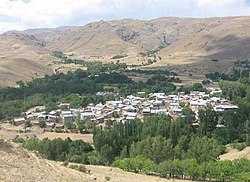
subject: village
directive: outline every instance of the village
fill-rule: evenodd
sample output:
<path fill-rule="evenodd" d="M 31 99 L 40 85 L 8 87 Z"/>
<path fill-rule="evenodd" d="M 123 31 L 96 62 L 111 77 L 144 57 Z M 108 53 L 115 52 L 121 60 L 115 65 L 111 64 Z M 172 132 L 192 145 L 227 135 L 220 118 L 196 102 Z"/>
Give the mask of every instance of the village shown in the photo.
<path fill-rule="evenodd" d="M 59 109 L 48 112 L 42 111 L 38 112 L 34 111 L 33 112 L 29 111 L 25 113 L 20 117 L 13 119 L 13 124 L 18 126 L 28 121 L 30 122 L 32 126 L 38 125 L 42 120 L 45 124 L 43 130 L 45 131 L 66 130 L 65 124 L 66 122 L 70 123 L 79 120 L 87 120 L 100 127 L 104 127 L 106 123 L 111 121 L 113 123 L 122 122 L 124 123 L 128 121 L 137 119 L 143 121 L 146 117 L 161 113 L 171 116 L 173 121 L 180 117 L 185 117 L 182 112 L 184 107 L 189 107 L 195 114 L 195 122 L 193 123 L 194 127 L 199 125 L 199 117 L 198 112 L 200 109 L 204 109 L 210 106 L 217 112 L 222 112 L 228 110 L 237 110 L 238 106 L 231 104 L 229 100 L 220 97 L 212 96 L 215 92 L 217 93 L 221 91 L 213 91 L 208 94 L 206 92 L 192 91 L 188 94 L 180 92 L 176 95 L 167 95 L 164 93 L 152 93 L 147 96 L 149 97 L 136 96 L 130 95 L 126 97 L 121 97 L 120 99 L 108 101 L 105 104 L 99 103 L 95 105 L 91 104 L 84 108 L 70 108 L 70 103 L 61 103 Z M 145 95 L 145 92 L 139 92 L 138 95 Z M 223 125 L 218 123 L 217 127 L 224 127 Z"/>

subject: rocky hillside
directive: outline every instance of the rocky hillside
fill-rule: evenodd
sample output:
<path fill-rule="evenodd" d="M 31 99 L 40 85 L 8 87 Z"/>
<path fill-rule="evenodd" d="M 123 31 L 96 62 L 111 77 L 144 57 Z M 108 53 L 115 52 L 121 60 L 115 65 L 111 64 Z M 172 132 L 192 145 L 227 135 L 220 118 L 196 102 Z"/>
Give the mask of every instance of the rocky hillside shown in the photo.
<path fill-rule="evenodd" d="M 31 35 L 20 33 L 8 33 L 6 34 L 1 34 L 0 37 L 0 86 L 5 85 L 13 85 L 16 81 L 21 80 L 29 80 L 33 77 L 44 76 L 42 75 L 48 74 L 53 72 L 53 69 L 47 66 L 47 65 L 52 58 L 50 55 L 50 51 L 46 50 L 44 46 L 44 42 L 40 41 L 35 37 Z"/>
<path fill-rule="evenodd" d="M 64 52 L 73 52 L 80 55 L 87 56 L 97 56 L 110 57 L 117 54 L 137 54 L 141 51 L 153 50 L 158 48 L 162 48 L 161 55 L 171 54 L 181 56 L 195 56 L 210 57 L 220 59 L 237 59 L 250 57 L 250 17 L 209 18 L 205 19 L 177 18 L 172 18 L 163 18 L 147 21 L 134 20 L 130 19 L 104 22 L 106 21 L 90 23 L 82 27 L 65 27 L 57 29 L 31 30 L 23 32 L 34 36 L 41 41 L 45 42 L 45 47 L 51 50 L 60 50 Z"/>
<path fill-rule="evenodd" d="M 157 62 L 150 66 L 152 67 L 195 64 L 204 66 L 204 70 L 210 71 L 216 70 L 218 64 L 211 67 L 210 62 L 212 59 L 230 62 L 230 60 L 243 59 L 250 58 L 250 17 L 241 17 L 209 18 L 203 19 L 167 17 L 147 21 L 127 19 L 122 20 L 93 22 L 81 27 L 65 27 L 50 29 L 40 29 L 28 30 L 21 32 L 14 31 L 5 33 L 0 36 L 0 74 L 5 76 L 11 83 L 19 71 L 12 67 L 16 64 L 20 68 L 25 66 L 26 78 L 35 73 L 39 75 L 54 69 L 46 65 L 53 59 L 48 55 L 55 50 L 59 50 L 75 57 L 87 60 L 110 61 L 113 56 L 118 55 L 128 55 L 120 60 L 129 64 L 139 64 L 149 58 L 141 57 L 142 53 L 146 54 L 151 51 L 157 52 Z M 230 65 L 225 64 L 222 71 L 226 71 Z"/>

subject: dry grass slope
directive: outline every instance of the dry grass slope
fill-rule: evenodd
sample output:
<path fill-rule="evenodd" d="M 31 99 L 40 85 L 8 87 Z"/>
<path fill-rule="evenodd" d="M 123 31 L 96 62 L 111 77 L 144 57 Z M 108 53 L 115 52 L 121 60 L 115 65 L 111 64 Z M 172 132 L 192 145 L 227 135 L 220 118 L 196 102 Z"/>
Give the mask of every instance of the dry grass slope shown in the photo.
<path fill-rule="evenodd" d="M 23 32 L 10 32 L 0 35 L 0 86 L 13 84 L 18 79 L 29 79 L 33 76 L 39 76 L 52 72 L 53 68 L 47 65 L 54 58 L 50 56 L 51 51 L 60 50 L 68 54 L 73 53 L 74 57 L 87 60 L 110 61 L 115 61 L 111 59 L 114 55 L 127 54 L 128 56 L 119 60 L 131 64 L 139 64 L 144 60 L 138 53 L 156 49 L 159 47 L 163 48 L 157 53 L 162 59 L 150 66 L 151 68 L 160 67 L 165 67 L 179 70 L 180 73 L 185 69 L 192 70 L 196 69 L 201 73 L 212 71 L 222 71 L 226 72 L 231 65 L 233 60 L 250 58 L 250 17 L 240 17 L 208 18 L 204 19 L 167 17 L 147 21 L 127 19 L 122 20 L 93 22 L 81 27 L 65 27 L 50 29 L 41 29 L 27 30 Z M 211 62 L 212 59 L 218 59 L 220 63 Z"/>
<path fill-rule="evenodd" d="M 228 149 L 230 150 L 226 153 L 220 156 L 220 159 L 223 160 L 231 160 L 243 158 L 246 158 L 250 160 L 250 147 L 246 147 L 244 150 L 240 151 L 239 151 L 236 149 Z"/>
<path fill-rule="evenodd" d="M 87 168 L 91 170 L 90 174 L 86 174 L 63 166 L 61 163 L 47 160 L 37 156 L 34 153 L 27 151 L 13 143 L 7 142 L 0 138 L 0 181 L 9 182 L 48 182 L 73 182 L 94 182 L 92 181 L 101 182 L 105 182 L 109 176 L 111 182 L 151 182 L 155 181 L 162 182 L 168 182 L 173 181 L 157 177 L 131 173 L 122 171 L 122 170 L 115 168 L 100 166 L 87 166 Z M 179 182 L 183 182 L 180 180 L 173 180 Z"/>

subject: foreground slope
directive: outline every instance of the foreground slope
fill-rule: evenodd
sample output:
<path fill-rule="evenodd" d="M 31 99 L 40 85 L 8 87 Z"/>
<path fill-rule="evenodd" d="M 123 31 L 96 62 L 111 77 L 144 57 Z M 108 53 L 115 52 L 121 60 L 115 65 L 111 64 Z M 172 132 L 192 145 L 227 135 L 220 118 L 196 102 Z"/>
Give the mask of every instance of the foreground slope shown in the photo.
<path fill-rule="evenodd" d="M 77 171 L 72 170 L 64 167 L 54 162 L 39 158 L 35 154 L 28 152 L 21 148 L 9 143 L 5 142 L 1 139 L 0 152 L 0 181 L 10 182 L 11 181 L 56 181 L 87 181 L 86 175 Z"/>
<path fill-rule="evenodd" d="M 70 181 L 79 182 L 89 182 L 94 181 L 101 182 L 106 181 L 106 178 L 109 177 L 111 182 L 142 182 L 140 181 L 147 182 L 157 181 L 162 182 L 168 182 L 172 180 L 169 180 L 157 177 L 125 172 L 119 169 L 115 168 L 100 166 L 86 166 L 90 170 L 90 174 L 87 174 L 62 166 L 62 164 L 58 162 L 51 161 L 38 157 L 33 153 L 25 150 L 15 144 L 0 139 L 0 181 L 11 182 L 34 182 L 32 181 L 43 182 L 45 181 L 50 182 L 72 182 Z M 180 180 L 174 180 L 178 182 Z"/>

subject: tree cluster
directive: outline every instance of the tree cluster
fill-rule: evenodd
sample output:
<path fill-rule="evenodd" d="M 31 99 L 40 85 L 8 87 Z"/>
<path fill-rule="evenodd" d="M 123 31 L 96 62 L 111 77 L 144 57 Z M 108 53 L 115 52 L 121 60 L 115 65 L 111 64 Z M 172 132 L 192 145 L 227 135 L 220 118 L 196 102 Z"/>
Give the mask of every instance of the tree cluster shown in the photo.
<path fill-rule="evenodd" d="M 220 181 L 245 182 L 250 180 L 250 161 L 246 159 L 242 159 L 230 161 L 211 161 L 207 163 L 199 163 L 194 159 L 189 159 L 181 160 L 177 159 L 173 160 L 166 160 L 159 164 L 155 163 L 151 160 L 141 156 L 137 156 L 129 158 L 117 159 L 113 164 L 113 166 L 118 167 L 124 170 L 138 173 L 139 172 L 145 172 L 143 173 L 158 175 L 162 177 L 184 179 L 206 181 Z"/>

